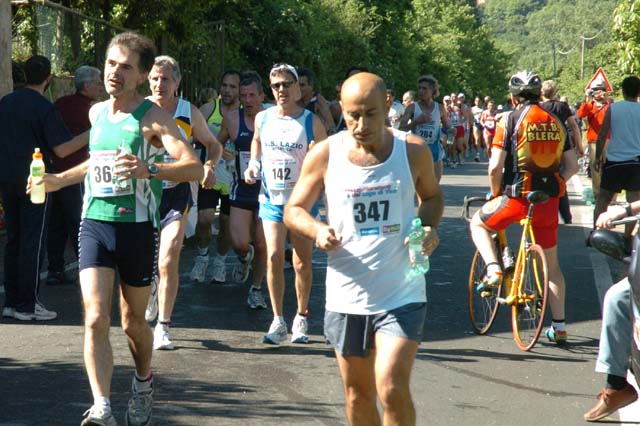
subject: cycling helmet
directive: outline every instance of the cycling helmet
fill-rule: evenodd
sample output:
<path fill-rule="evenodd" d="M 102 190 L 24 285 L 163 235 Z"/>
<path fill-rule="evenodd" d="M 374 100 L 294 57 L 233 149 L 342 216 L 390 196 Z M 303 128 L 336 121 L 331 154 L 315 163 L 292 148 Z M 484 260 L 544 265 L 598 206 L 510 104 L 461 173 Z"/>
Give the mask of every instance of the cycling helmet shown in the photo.
<path fill-rule="evenodd" d="M 538 75 L 530 71 L 524 70 L 515 74 L 510 78 L 509 85 L 510 93 L 515 96 L 530 97 L 537 97 L 540 95 L 542 82 Z"/>

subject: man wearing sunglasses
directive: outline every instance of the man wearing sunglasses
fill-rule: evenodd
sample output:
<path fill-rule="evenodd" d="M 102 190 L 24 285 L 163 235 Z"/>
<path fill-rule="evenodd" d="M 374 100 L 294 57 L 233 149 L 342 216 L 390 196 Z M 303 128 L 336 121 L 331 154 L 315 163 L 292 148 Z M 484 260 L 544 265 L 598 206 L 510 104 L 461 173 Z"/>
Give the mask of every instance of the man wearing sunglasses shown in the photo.
<path fill-rule="evenodd" d="M 287 232 L 283 222 L 284 207 L 298 178 L 303 161 L 309 149 L 314 142 L 324 140 L 327 136 L 323 125 L 319 118 L 298 104 L 301 97 L 298 74 L 295 68 L 287 64 L 279 64 L 274 66 L 270 72 L 270 84 L 276 105 L 257 114 L 255 119 L 256 127 L 251 147 L 251 157 L 244 175 L 246 183 L 251 184 L 262 178 L 259 215 L 262 220 L 267 249 L 267 280 L 274 317 L 268 332 L 262 341 L 267 344 L 279 344 L 287 339 L 287 326 L 283 318 L 284 278 L 284 255 Z M 298 312 L 293 322 L 291 342 L 296 343 L 308 343 L 307 328 L 308 303 L 312 280 L 312 242 L 297 234 L 291 233 L 290 238 L 293 245 L 293 261 Z"/>

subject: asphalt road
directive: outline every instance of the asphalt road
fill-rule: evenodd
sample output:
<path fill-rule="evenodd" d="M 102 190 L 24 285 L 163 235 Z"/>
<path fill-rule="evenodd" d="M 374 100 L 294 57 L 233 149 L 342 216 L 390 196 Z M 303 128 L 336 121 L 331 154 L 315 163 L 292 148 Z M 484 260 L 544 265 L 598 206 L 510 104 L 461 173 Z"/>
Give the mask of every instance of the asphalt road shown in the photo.
<path fill-rule="evenodd" d="M 591 222 L 591 209 L 580 201 L 580 185 L 587 182 L 583 176 L 571 184 L 574 224 L 561 226 L 559 233 L 559 258 L 567 280 L 567 319 L 569 326 L 569 345 L 563 349 L 542 340 L 531 352 L 521 352 L 513 342 L 507 309 L 501 313 L 489 336 L 476 336 L 471 330 L 467 314 L 466 281 L 473 250 L 465 222 L 459 218 L 463 195 L 481 195 L 486 192 L 486 163 L 468 163 L 454 170 L 446 169 L 442 184 L 446 200 L 445 215 L 439 230 L 441 245 L 431 259 L 431 270 L 427 275 L 429 299 L 424 338 L 414 367 L 412 386 L 419 425 L 497 425 L 502 426 L 583 425 L 582 414 L 592 406 L 605 378 L 593 372 L 598 348 L 601 294 L 622 272 L 622 268 L 583 245 Z M 322 335 L 324 295 L 324 257 L 320 252 L 315 258 L 310 327 L 311 341 L 308 345 L 265 346 L 260 342 L 271 321 L 270 311 L 250 311 L 245 305 L 247 286 L 230 283 L 223 285 L 196 285 L 187 279 L 195 254 L 193 242 L 188 241 L 183 252 L 180 291 L 173 320 L 172 336 L 178 350 L 153 353 L 156 384 L 154 425 L 209 425 L 213 426 L 260 425 L 346 425 L 343 407 L 343 390 L 332 350 L 325 344 Z M 0 426 L 55 425 L 78 425 L 92 401 L 89 385 L 83 370 L 80 292 L 76 286 L 44 287 L 41 294 L 48 308 L 59 311 L 59 319 L 45 324 L 0 320 Z M 115 366 L 111 403 L 121 425 L 126 407 L 133 369 L 125 338 L 119 326 L 116 301 L 111 332 Z M 295 312 L 292 271 L 287 271 L 286 319 L 290 323 Z M 640 424 L 640 403 L 635 403 L 622 413 L 624 420 Z M 619 417 L 608 419 L 619 425 Z"/>

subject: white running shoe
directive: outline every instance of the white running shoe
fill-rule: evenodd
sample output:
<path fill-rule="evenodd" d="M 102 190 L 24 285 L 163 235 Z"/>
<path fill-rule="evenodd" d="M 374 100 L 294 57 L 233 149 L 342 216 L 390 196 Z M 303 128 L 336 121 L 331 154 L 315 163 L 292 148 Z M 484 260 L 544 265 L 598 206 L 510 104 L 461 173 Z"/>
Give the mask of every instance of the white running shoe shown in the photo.
<path fill-rule="evenodd" d="M 6 318 L 14 318 L 15 314 L 15 308 L 11 307 L 7 307 L 5 306 L 2 311 L 2 316 Z"/>
<path fill-rule="evenodd" d="M 151 378 L 151 388 L 146 391 L 138 391 L 134 383 L 132 386 L 132 396 L 128 403 L 128 409 L 125 418 L 125 426 L 148 426 L 151 424 L 151 420 L 153 404 L 153 378 Z M 134 381 L 136 380 L 134 376 Z"/>
<path fill-rule="evenodd" d="M 287 328 L 285 323 L 274 318 L 271 324 L 268 332 L 263 338 L 263 343 L 268 344 L 278 345 L 279 344 L 287 339 Z"/>
<path fill-rule="evenodd" d="M 81 426 L 117 426 L 117 422 L 111 412 L 105 412 L 102 407 L 97 407 L 94 405 L 82 415 L 87 417 L 82 421 Z"/>
<path fill-rule="evenodd" d="M 242 283 L 246 282 L 249 276 L 250 271 L 252 266 L 252 262 L 254 257 L 254 249 L 253 245 L 249 245 L 249 250 L 244 257 L 239 257 L 240 262 L 234 269 L 232 275 L 235 282 Z"/>
<path fill-rule="evenodd" d="M 190 274 L 190 280 L 200 283 L 204 283 L 209 260 L 209 255 L 202 256 L 198 255 L 196 258 L 194 266 Z"/>
<path fill-rule="evenodd" d="M 159 323 L 157 323 L 154 330 L 154 337 L 153 348 L 156 350 L 171 350 L 175 349 L 175 344 L 170 340 L 169 331 L 169 326 Z"/>
<path fill-rule="evenodd" d="M 226 268 L 225 259 L 219 256 L 215 256 L 213 263 L 212 282 L 219 283 L 224 283 L 226 280 Z"/>
<path fill-rule="evenodd" d="M 297 314 L 296 313 L 292 326 L 292 332 L 291 343 L 300 343 L 305 344 L 309 342 L 309 339 L 307 333 L 308 328 L 308 324 L 307 317 Z"/>
<path fill-rule="evenodd" d="M 151 289 L 150 293 L 147 307 L 145 311 L 145 320 L 149 322 L 154 321 L 158 314 L 158 293 L 157 295 L 158 288 L 159 278 L 158 276 L 154 276 L 151 283 Z"/>
<path fill-rule="evenodd" d="M 36 302 L 33 312 L 24 312 L 14 311 L 14 318 L 18 320 L 25 321 L 29 321 L 33 320 L 42 321 L 52 320 L 56 318 L 57 314 L 56 312 L 47 310 L 40 302 Z"/>
<path fill-rule="evenodd" d="M 251 286 L 248 294 L 247 301 L 248 306 L 252 309 L 267 309 L 267 304 L 263 295 L 262 290 Z"/>

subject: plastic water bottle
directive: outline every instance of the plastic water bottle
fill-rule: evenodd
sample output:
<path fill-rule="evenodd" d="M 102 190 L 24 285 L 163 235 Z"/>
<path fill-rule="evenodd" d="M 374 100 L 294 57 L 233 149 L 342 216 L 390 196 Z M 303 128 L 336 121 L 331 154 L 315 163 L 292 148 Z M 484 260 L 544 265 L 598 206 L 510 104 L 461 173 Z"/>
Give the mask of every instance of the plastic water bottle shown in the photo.
<path fill-rule="evenodd" d="M 594 198 L 593 189 L 590 187 L 585 187 L 582 192 L 582 199 L 586 204 L 590 206 L 590 205 L 594 204 Z"/>
<path fill-rule="evenodd" d="M 43 156 L 39 148 L 35 148 L 35 150 L 32 156 L 32 161 L 30 165 L 30 174 L 32 179 L 44 176 L 45 172 L 45 165 L 43 161 Z M 33 204 L 40 204 L 44 203 L 46 197 L 44 184 L 38 185 L 32 184 L 30 196 L 30 199 Z"/>
<path fill-rule="evenodd" d="M 409 256 L 411 267 L 410 277 L 421 275 L 423 275 L 428 272 L 430 264 L 428 255 L 422 254 L 423 248 L 422 244 L 425 234 L 425 232 L 420 218 L 414 218 L 412 221 L 412 226 L 408 235 L 409 242 L 408 246 L 409 250 Z"/>
<path fill-rule="evenodd" d="M 228 172 L 232 174 L 234 174 L 233 173 L 235 169 L 235 146 L 234 142 L 229 141 L 226 145 L 225 149 L 234 152 L 234 159 L 229 160 L 225 160 L 225 166 Z"/>
<path fill-rule="evenodd" d="M 503 248 L 502 259 L 504 271 L 510 271 L 514 269 L 515 263 L 515 257 L 512 249 L 508 246 L 507 246 Z"/>
<path fill-rule="evenodd" d="M 121 189 L 127 189 L 130 183 L 128 179 L 126 180 L 118 180 L 123 176 L 114 174 L 112 176 L 112 183 L 117 187 Z M 118 148 L 116 152 L 116 157 L 122 153 L 130 154 L 131 150 L 124 140 L 122 140 L 121 144 Z"/>

